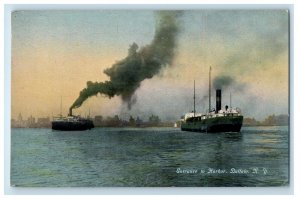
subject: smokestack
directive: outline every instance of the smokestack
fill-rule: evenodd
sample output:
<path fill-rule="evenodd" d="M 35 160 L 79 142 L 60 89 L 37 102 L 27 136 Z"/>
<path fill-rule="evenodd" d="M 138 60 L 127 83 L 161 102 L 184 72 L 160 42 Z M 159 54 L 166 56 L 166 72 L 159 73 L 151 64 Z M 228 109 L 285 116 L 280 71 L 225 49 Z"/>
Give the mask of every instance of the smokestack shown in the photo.
<path fill-rule="evenodd" d="M 69 111 L 69 116 L 72 116 L 72 108 L 70 108 Z"/>
<path fill-rule="evenodd" d="M 217 89 L 216 92 L 216 112 L 217 114 L 220 109 L 221 111 L 221 89 Z"/>

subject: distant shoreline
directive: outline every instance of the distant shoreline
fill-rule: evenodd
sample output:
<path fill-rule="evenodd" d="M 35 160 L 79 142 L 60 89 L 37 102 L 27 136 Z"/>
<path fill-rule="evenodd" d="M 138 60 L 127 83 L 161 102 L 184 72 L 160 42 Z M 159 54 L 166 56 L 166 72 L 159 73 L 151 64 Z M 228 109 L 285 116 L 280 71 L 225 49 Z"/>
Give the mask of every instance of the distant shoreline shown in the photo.
<path fill-rule="evenodd" d="M 94 128 L 122 128 L 127 129 L 125 128 L 140 129 L 157 128 L 169 128 L 180 129 L 180 127 L 168 126 L 149 126 L 143 127 L 129 126 L 125 126 L 121 127 L 117 126 L 113 127 L 113 126 L 97 126 Z M 287 127 L 290 125 L 244 125 L 241 127 L 276 127 L 287 126 Z M 11 129 L 51 129 L 51 127 L 11 127 Z"/>
<path fill-rule="evenodd" d="M 110 117 L 104 118 L 101 116 L 94 116 L 93 120 L 95 127 L 102 127 L 106 128 L 110 127 L 115 128 L 137 128 L 160 127 L 174 127 L 175 124 L 179 129 L 181 125 L 181 121 L 179 120 L 171 122 L 172 121 L 162 121 L 159 117 L 155 115 L 151 115 L 147 121 L 143 121 L 138 116 L 136 119 L 130 116 L 129 120 L 120 119 L 118 115 L 113 116 L 115 117 Z M 254 118 L 244 117 L 243 122 L 243 127 L 256 126 L 289 126 L 289 116 L 285 114 L 276 115 L 272 114 L 267 117 L 263 120 L 259 121 Z M 21 114 L 18 119 L 11 119 L 11 128 L 51 128 L 51 121 L 49 117 L 45 118 L 38 118 L 37 120 L 31 116 L 26 120 L 22 119 Z"/>
<path fill-rule="evenodd" d="M 268 127 L 273 126 L 290 126 L 288 124 L 280 125 L 266 125 L 262 124 L 252 125 L 245 124 L 247 125 L 242 125 L 242 127 L 250 127 L 254 126 L 252 127 L 256 126 L 260 126 L 258 127 L 265 126 L 270 126 Z"/>

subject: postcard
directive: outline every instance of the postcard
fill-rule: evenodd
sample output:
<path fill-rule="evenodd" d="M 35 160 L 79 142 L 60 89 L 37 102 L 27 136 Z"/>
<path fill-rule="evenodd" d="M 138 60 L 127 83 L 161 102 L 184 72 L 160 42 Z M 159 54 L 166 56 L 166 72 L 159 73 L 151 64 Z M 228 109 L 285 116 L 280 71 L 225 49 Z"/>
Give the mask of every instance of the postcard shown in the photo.
<path fill-rule="evenodd" d="M 11 13 L 11 161 L 10 185 L 14 187 L 281 187 L 290 185 L 290 174 L 289 81 L 289 11 L 284 9 L 204 9 L 178 10 L 124 9 L 84 10 L 16 10 Z"/>

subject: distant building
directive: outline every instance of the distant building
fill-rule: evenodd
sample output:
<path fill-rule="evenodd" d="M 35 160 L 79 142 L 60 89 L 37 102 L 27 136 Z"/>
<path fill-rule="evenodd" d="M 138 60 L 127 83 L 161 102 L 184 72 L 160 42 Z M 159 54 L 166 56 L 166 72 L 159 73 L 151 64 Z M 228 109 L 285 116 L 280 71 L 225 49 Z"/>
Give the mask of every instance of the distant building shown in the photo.
<path fill-rule="evenodd" d="M 272 114 L 267 117 L 262 121 L 258 121 L 253 118 L 244 118 L 243 122 L 243 126 L 284 126 L 288 125 L 289 121 L 289 117 L 290 116 L 281 114 L 282 115 L 276 115 Z"/>
<path fill-rule="evenodd" d="M 38 118 L 37 121 L 36 126 L 39 127 L 50 127 L 51 125 L 50 118 L 48 117 L 44 118 Z"/>
<path fill-rule="evenodd" d="M 17 120 L 12 120 L 11 126 L 14 128 L 24 128 L 28 125 L 26 124 L 27 122 L 23 120 L 21 113 L 19 113 L 18 118 Z"/>
<path fill-rule="evenodd" d="M 23 121 L 21 113 L 19 113 L 18 117 L 18 121 Z"/>
<path fill-rule="evenodd" d="M 136 126 L 138 127 L 142 126 L 143 122 L 139 117 L 137 117 L 136 122 Z"/>
<path fill-rule="evenodd" d="M 149 117 L 149 121 L 148 122 L 150 126 L 158 126 L 161 121 L 159 117 L 160 116 L 152 115 Z"/>
<path fill-rule="evenodd" d="M 136 125 L 135 120 L 132 116 L 130 116 L 129 121 L 129 125 L 131 126 L 135 126 Z"/>
<path fill-rule="evenodd" d="M 280 125 L 288 125 L 289 123 L 289 116 L 287 115 L 278 115 L 276 119 L 277 124 Z"/>
<path fill-rule="evenodd" d="M 94 121 L 94 125 L 97 126 L 102 126 L 103 124 L 103 116 L 99 115 L 97 115 L 96 117 L 95 115 Z"/>
<path fill-rule="evenodd" d="M 16 122 L 17 122 L 15 119 L 11 119 L 11 127 L 15 127 L 16 126 Z"/>
<path fill-rule="evenodd" d="M 244 118 L 243 122 L 243 126 L 255 126 L 260 125 L 260 122 L 255 120 L 254 118 Z"/>
<path fill-rule="evenodd" d="M 114 127 L 121 126 L 121 121 L 118 116 L 118 115 L 113 116 L 115 117 L 107 117 L 107 118 L 104 123 L 105 123 L 105 126 Z"/>
<path fill-rule="evenodd" d="M 27 125 L 26 126 L 30 128 L 31 128 L 35 127 L 36 124 L 34 116 L 33 118 L 32 115 L 27 119 Z"/>
<path fill-rule="evenodd" d="M 289 120 L 289 116 L 287 115 L 279 115 L 277 116 L 273 114 L 273 115 L 268 116 L 262 123 L 262 125 L 271 126 L 277 125 L 281 126 L 288 125 Z"/>
<path fill-rule="evenodd" d="M 14 128 L 50 128 L 51 126 L 51 122 L 49 117 L 42 118 L 38 118 L 36 121 L 36 118 L 31 115 L 31 116 L 26 119 L 28 120 L 23 120 L 23 118 L 21 114 L 19 114 L 17 120 L 13 119 L 11 119 L 11 127 Z"/>

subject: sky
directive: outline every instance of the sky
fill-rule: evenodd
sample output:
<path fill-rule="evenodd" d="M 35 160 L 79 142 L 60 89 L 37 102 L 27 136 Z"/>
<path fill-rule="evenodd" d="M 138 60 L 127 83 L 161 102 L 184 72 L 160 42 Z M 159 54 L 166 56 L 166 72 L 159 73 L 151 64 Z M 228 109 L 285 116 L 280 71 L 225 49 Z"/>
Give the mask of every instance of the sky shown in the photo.
<path fill-rule="evenodd" d="M 164 67 L 154 77 L 144 80 L 134 94 L 135 103 L 129 110 L 126 103 L 118 96 L 111 98 L 99 94 L 87 99 L 81 107 L 74 109 L 73 113 L 84 116 L 90 112 L 91 116 L 99 115 L 110 116 L 117 114 L 126 120 L 131 115 L 146 120 L 152 114 L 159 115 L 163 120 L 174 121 L 187 112 L 193 110 L 193 82 L 196 81 L 196 112 L 205 112 L 208 107 L 208 70 L 212 66 L 212 79 L 223 76 L 232 78 L 232 84 L 222 89 L 222 106 L 229 104 L 230 92 L 232 97 L 232 106 L 241 108 L 244 117 L 252 117 L 261 120 L 271 114 L 288 114 L 289 50 L 288 40 L 289 30 L 288 12 L 284 10 L 186 10 L 177 18 L 179 29 L 176 41 L 175 55 L 171 63 Z M 156 11 L 147 10 L 51 11 L 42 11 L 16 11 L 12 13 L 12 45 L 11 76 L 12 118 L 17 118 L 20 112 L 25 119 L 31 115 L 35 117 L 51 117 L 60 113 L 60 106 L 62 98 L 62 113 L 66 116 L 69 108 L 78 97 L 81 90 L 86 87 L 87 81 L 100 82 L 110 80 L 104 71 L 127 56 L 130 45 L 135 42 L 140 48 L 151 43 L 160 20 Z M 212 88 L 212 105 L 214 108 L 215 92 Z"/>

